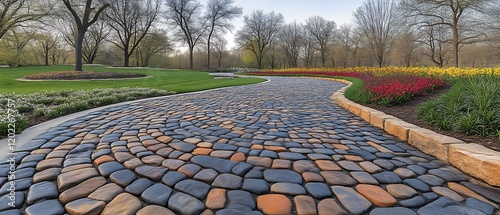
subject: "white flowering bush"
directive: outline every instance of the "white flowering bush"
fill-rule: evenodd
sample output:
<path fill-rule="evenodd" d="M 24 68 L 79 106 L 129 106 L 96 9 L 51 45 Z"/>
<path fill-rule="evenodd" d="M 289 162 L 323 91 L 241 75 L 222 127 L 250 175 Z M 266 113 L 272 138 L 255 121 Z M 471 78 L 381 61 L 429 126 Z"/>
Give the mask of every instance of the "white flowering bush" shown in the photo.
<path fill-rule="evenodd" d="M 7 113 L 9 100 L 16 105 L 10 108 L 10 113 L 16 120 L 16 132 L 20 132 L 29 126 L 30 120 L 36 117 L 40 121 L 51 119 L 77 112 L 93 108 L 121 102 L 145 98 L 169 95 L 175 93 L 170 91 L 164 90 L 144 88 L 107 88 L 103 89 L 83 90 L 48 91 L 26 95 L 13 93 L 0 93 L 0 136 L 5 136 L 7 133 L 7 129 L 9 122 Z"/>
<path fill-rule="evenodd" d="M 7 113 L 7 109 L 0 108 L 0 135 L 6 135 L 9 133 L 9 129 L 13 129 L 17 133 L 29 127 L 29 122 L 28 118 L 19 113 L 17 110 L 12 110 Z M 15 121 L 10 121 L 13 119 Z"/>

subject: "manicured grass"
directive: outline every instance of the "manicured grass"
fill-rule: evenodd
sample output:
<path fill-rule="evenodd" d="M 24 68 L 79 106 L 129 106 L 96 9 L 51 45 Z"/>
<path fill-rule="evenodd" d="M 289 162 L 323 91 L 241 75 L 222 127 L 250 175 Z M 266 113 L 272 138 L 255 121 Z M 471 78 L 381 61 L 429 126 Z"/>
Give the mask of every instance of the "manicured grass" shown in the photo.
<path fill-rule="evenodd" d="M 19 81 L 15 79 L 19 79 L 31 74 L 43 72 L 72 70 L 72 66 L 50 66 L 46 67 L 41 66 L 37 67 L 5 68 L 0 68 L 0 93 L 12 92 L 26 94 L 44 91 L 73 90 L 79 90 L 105 88 L 132 87 L 136 87 L 160 89 L 173 91 L 180 93 L 191 92 L 230 86 L 235 86 L 258 83 L 264 81 L 264 79 L 254 78 L 220 79 L 213 79 L 208 72 L 204 72 L 180 70 L 129 69 L 96 67 L 90 67 L 84 68 L 84 70 L 95 71 L 119 71 L 140 73 L 150 76 L 154 78 L 127 80 L 84 81 Z"/>
<path fill-rule="evenodd" d="M 351 82 L 352 82 L 352 84 L 345 92 L 345 97 L 350 100 L 359 103 L 369 103 L 371 98 L 371 95 L 367 93 L 359 93 L 365 88 L 365 84 L 363 80 L 357 78 L 353 78 L 347 77 L 343 79 L 345 79 Z"/>

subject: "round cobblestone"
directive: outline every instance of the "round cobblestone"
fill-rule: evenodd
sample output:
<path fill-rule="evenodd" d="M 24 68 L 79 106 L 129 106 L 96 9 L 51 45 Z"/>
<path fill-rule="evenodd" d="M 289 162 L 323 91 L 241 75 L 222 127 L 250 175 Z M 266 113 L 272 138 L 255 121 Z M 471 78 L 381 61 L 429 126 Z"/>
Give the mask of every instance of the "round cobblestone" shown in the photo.
<path fill-rule="evenodd" d="M 321 214 L 379 214 L 390 213 L 423 214 L 498 213 L 498 189 L 476 183 L 466 175 L 445 163 L 425 154 L 357 117 L 330 100 L 331 94 L 346 85 L 331 81 L 301 78 L 270 77 L 268 83 L 158 98 L 111 106 L 68 121 L 49 130 L 20 147 L 15 160 L 17 165 L 16 180 L 7 180 L 10 165 L 5 162 L 0 163 L 0 203 L 8 200 L 8 188 L 15 182 L 16 207 L 0 207 L 0 214 L 173 214 Z"/>
<path fill-rule="evenodd" d="M 258 209 L 262 210 L 263 213 L 268 214 L 278 214 L 287 215 L 291 214 L 292 204 L 291 202 L 286 196 L 277 194 L 269 194 L 267 195 L 259 196 L 257 199 L 257 205 Z"/>

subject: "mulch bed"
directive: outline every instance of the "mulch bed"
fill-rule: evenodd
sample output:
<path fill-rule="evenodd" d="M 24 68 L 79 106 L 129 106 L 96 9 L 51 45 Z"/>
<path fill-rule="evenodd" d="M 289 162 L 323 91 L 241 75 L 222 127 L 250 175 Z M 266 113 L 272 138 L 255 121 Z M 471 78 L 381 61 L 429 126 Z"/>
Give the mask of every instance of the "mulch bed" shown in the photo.
<path fill-rule="evenodd" d="M 500 152 L 500 138 L 492 137 L 481 137 L 473 135 L 468 135 L 462 132 L 446 131 L 441 130 L 437 130 L 434 126 L 428 124 L 422 120 L 417 117 L 417 110 L 420 105 L 421 104 L 429 100 L 437 97 L 442 94 L 447 92 L 451 87 L 445 87 L 423 96 L 419 96 L 415 97 L 408 101 L 403 104 L 395 106 L 387 107 L 379 105 L 371 104 L 364 104 L 364 106 L 370 107 L 401 119 L 407 122 L 418 126 L 424 128 L 432 130 L 444 135 L 453 137 L 461 140 L 467 143 L 476 143 Z"/>
<path fill-rule="evenodd" d="M 105 72 L 85 71 L 59 71 L 57 72 L 49 72 L 32 74 L 25 77 L 25 79 L 32 80 L 79 80 L 102 79 L 114 79 L 129 78 L 133 78 L 146 77 L 146 75 L 137 73 L 129 72 L 115 72 L 109 71 Z"/>

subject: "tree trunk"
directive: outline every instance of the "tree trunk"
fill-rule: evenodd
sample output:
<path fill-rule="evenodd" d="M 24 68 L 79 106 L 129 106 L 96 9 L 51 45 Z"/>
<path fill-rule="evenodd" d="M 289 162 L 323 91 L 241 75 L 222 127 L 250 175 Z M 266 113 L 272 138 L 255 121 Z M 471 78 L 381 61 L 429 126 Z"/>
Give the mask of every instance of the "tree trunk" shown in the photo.
<path fill-rule="evenodd" d="M 218 68 L 223 68 L 221 67 L 222 59 L 222 55 L 219 55 L 218 64 Z"/>
<path fill-rule="evenodd" d="M 140 64 L 139 54 L 137 50 L 135 53 L 136 57 L 135 55 L 136 61 L 136 67 L 138 67 L 143 66 L 141 61 L 141 63 Z"/>
<path fill-rule="evenodd" d="M 93 62 L 94 62 L 97 55 L 97 49 L 93 51 L 92 51 L 91 55 L 87 57 L 87 63 L 89 64 L 93 64 Z"/>
<path fill-rule="evenodd" d="M 128 44 L 126 44 L 124 48 L 124 67 L 129 67 L 129 60 L 130 58 L 128 52 L 129 52 L 128 48 Z"/>
<path fill-rule="evenodd" d="M 190 70 L 193 70 L 194 69 L 193 58 L 194 48 L 195 47 L 191 46 L 189 48 L 189 56 L 190 66 Z"/>
<path fill-rule="evenodd" d="M 207 66 L 210 71 L 211 65 L 211 48 L 210 50 L 211 46 L 211 35 L 212 37 L 211 33 L 208 37 L 207 46 Z"/>
<path fill-rule="evenodd" d="M 322 50 L 321 53 L 322 67 L 325 67 L 326 63 L 326 53 L 325 55 L 324 50 Z"/>
<path fill-rule="evenodd" d="M 45 62 L 45 66 L 48 66 L 49 64 L 49 49 L 47 45 L 44 47 L 45 59 L 44 58 Z"/>
<path fill-rule="evenodd" d="M 454 28 L 453 29 L 453 40 L 454 62 L 455 60 L 454 65 L 455 67 L 459 67 L 459 40 L 458 29 Z"/>
<path fill-rule="evenodd" d="M 75 63 L 75 71 L 83 71 L 83 66 L 82 57 L 83 59 L 82 53 L 84 36 L 86 31 L 84 29 L 80 29 L 78 32 L 77 41 L 75 51 L 75 58 L 76 56 Z"/>

